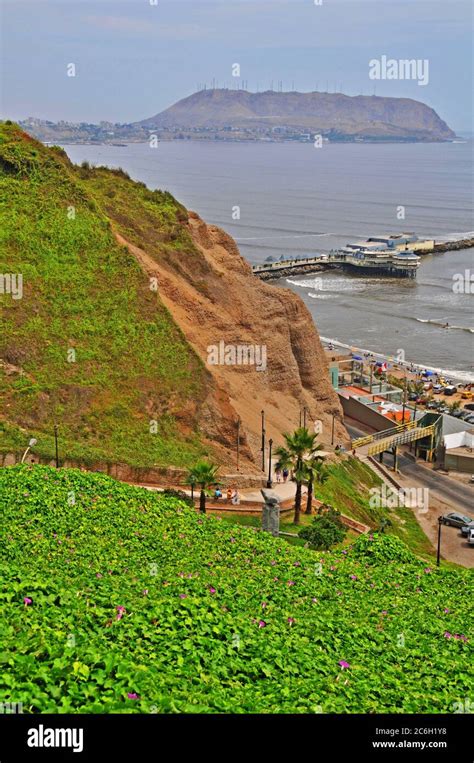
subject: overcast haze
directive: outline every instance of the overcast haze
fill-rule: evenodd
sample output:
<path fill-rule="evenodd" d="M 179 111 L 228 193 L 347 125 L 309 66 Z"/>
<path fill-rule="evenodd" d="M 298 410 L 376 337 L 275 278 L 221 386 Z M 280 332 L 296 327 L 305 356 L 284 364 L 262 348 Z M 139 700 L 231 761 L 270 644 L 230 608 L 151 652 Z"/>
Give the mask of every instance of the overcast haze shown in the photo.
<path fill-rule="evenodd" d="M 472 6 L 470 0 L 324 0 L 322 6 L 314 6 L 314 0 L 158 0 L 156 7 L 147 0 L 2 0 L 2 49 L 3 75 L 2 116 L 17 119 L 33 116 L 47 119 L 97 122 L 104 120 L 127 122 L 149 117 L 196 90 L 197 84 L 207 82 L 209 88 L 213 78 L 222 86 L 241 81 L 232 77 L 232 64 L 240 63 L 242 80 L 247 80 L 249 90 L 268 89 L 282 79 L 284 89 L 313 90 L 339 90 L 350 95 L 374 93 L 374 82 L 369 79 L 369 59 L 382 57 L 429 59 L 429 84 L 423 87 L 412 81 L 377 81 L 376 95 L 411 97 L 431 105 L 455 131 L 472 130 Z M 76 64 L 77 77 L 68 77 L 65 69 L 70 62 Z"/>

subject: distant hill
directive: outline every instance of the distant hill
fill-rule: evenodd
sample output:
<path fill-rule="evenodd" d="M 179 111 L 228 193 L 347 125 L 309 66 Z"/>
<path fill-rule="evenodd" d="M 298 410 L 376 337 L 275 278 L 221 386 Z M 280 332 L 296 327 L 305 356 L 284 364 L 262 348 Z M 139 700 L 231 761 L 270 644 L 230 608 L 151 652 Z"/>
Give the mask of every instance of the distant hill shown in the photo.
<path fill-rule="evenodd" d="M 314 92 L 308 93 L 266 91 L 258 94 L 240 90 L 217 89 L 200 91 L 179 101 L 167 109 L 136 124 L 146 128 L 219 129 L 232 129 L 271 130 L 285 128 L 296 131 L 318 131 L 334 139 L 354 138 L 435 141 L 451 140 L 456 135 L 431 107 L 413 99 L 370 96 L 354 96 Z"/>

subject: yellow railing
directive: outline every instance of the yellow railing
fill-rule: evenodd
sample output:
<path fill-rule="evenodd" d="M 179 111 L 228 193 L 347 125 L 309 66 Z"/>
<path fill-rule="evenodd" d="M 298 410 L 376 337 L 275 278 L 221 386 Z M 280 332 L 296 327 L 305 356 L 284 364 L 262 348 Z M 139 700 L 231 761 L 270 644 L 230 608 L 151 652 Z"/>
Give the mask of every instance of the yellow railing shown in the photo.
<path fill-rule="evenodd" d="M 416 427 L 416 421 L 410 421 L 397 425 L 392 428 L 358 438 L 357 438 L 351 442 L 351 448 L 357 448 L 379 439 L 390 437 L 406 430 L 412 429 Z"/>
<path fill-rule="evenodd" d="M 395 435 L 390 438 L 376 442 L 368 448 L 367 455 L 372 456 L 399 445 L 418 440 L 431 435 L 434 433 L 435 429 L 434 425 L 405 431 Z"/>

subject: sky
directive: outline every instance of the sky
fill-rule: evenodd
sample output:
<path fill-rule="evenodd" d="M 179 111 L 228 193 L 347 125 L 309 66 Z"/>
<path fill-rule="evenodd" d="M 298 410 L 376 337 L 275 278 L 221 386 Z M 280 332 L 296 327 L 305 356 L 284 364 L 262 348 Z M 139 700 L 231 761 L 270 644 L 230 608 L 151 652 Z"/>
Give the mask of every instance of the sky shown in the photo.
<path fill-rule="evenodd" d="M 433 107 L 456 132 L 472 130 L 473 94 L 472 55 L 472 0 L 1 0 L 2 22 L 1 42 L 2 84 L 0 111 L 2 118 L 22 119 L 31 116 L 50 120 L 131 122 L 150 117 L 196 90 L 198 85 L 245 86 L 251 91 L 270 89 L 282 81 L 284 90 L 344 92 L 349 95 L 363 94 L 404 97 L 420 100 Z M 369 61 L 383 57 L 396 59 L 417 59 L 429 61 L 429 82 L 424 86 L 410 80 L 369 79 Z M 240 64 L 240 78 L 231 76 L 233 64 Z M 75 64 L 75 77 L 68 76 L 68 64 Z"/>

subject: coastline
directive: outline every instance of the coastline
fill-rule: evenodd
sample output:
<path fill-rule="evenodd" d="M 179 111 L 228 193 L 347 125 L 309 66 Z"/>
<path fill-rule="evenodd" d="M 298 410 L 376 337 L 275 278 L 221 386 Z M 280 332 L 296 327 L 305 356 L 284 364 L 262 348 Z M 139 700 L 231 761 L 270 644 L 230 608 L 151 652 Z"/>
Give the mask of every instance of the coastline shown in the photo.
<path fill-rule="evenodd" d="M 350 352 L 364 355 L 367 353 L 373 358 L 378 360 L 387 362 L 391 371 L 396 372 L 400 370 L 407 374 L 407 378 L 415 380 L 416 375 L 424 371 L 429 371 L 437 375 L 446 377 L 458 383 L 467 384 L 471 383 L 474 384 L 474 374 L 456 370 L 440 368 L 414 362 L 397 360 L 395 356 L 369 350 L 341 342 L 337 340 L 326 337 L 320 336 L 325 352 L 330 353 L 327 345 L 332 345 L 335 349 L 346 350 Z M 409 369 L 415 369 L 411 372 Z"/>

